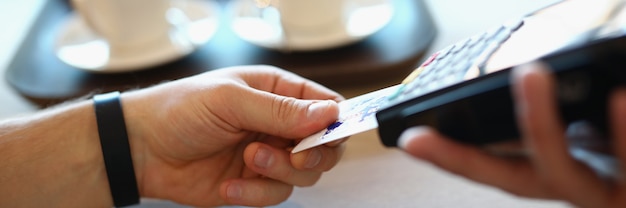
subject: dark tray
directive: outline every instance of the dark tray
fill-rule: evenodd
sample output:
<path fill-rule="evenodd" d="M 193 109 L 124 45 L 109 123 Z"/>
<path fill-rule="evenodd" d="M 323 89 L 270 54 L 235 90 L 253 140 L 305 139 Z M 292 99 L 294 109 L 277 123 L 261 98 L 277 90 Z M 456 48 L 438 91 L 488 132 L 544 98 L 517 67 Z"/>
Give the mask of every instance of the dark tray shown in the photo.
<path fill-rule="evenodd" d="M 24 41 L 6 71 L 6 80 L 22 95 L 40 106 L 45 106 L 82 96 L 89 93 L 101 91 L 120 90 L 147 86 L 167 80 L 171 80 L 204 72 L 218 68 L 236 65 L 257 64 L 266 64 L 278 66 L 333 88 L 352 87 L 368 84 L 388 82 L 392 80 L 400 80 L 417 65 L 435 37 L 436 29 L 424 1 L 406 0 L 394 0 L 395 13 L 389 24 L 376 33 L 360 42 L 340 48 L 315 52 L 297 52 L 287 53 L 261 48 L 239 39 L 229 27 L 229 16 L 222 12 L 220 25 L 216 33 L 209 42 L 190 55 L 176 61 L 146 70 L 115 74 L 97 74 L 74 68 L 62 62 L 54 55 L 53 48 L 54 40 L 62 21 L 71 10 L 67 1 L 51 0 L 46 2 Z M 218 0 L 219 5 L 225 6 L 228 2 L 224 0 Z"/>

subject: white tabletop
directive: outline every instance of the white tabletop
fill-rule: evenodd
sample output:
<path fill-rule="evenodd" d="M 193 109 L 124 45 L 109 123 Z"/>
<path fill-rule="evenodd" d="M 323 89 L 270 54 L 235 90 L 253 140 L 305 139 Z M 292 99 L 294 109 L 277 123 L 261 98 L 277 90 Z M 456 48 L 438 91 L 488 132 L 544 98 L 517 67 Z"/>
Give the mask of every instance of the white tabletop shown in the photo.
<path fill-rule="evenodd" d="M 343 159 L 334 169 L 325 174 L 315 186 L 304 188 L 296 188 L 292 196 L 285 202 L 275 207 L 491 207 L 536 207 L 540 208 L 569 207 L 566 203 L 556 201 L 534 200 L 517 197 L 493 188 L 478 184 L 442 171 L 426 163 L 412 159 L 400 151 L 383 147 L 380 143 L 375 130 L 351 137 L 348 143 L 348 147 Z M 556 0 L 520 0 L 510 1 L 488 0 L 426 0 L 438 29 L 438 35 L 429 53 L 435 51 L 459 40 L 500 24 L 507 20 L 519 17 L 531 11 L 554 2 Z M 19 95 L 6 83 L 4 75 L 8 65 L 34 19 L 43 4 L 44 0 L 21 0 L 17 1 L 0 1 L 0 23 L 3 27 L 0 37 L 0 98 L 0 119 L 35 112 L 37 107 Z M 146 199 L 140 207 L 179 207 L 171 203 Z M 346 89 L 341 91 L 347 98 L 369 90 L 368 85 L 354 89 Z"/>

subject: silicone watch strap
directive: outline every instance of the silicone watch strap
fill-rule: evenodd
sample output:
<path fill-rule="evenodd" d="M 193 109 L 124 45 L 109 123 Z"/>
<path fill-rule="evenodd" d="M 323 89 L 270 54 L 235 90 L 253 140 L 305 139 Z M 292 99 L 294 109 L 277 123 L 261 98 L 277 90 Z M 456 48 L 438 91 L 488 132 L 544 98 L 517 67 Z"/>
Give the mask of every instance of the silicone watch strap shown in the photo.
<path fill-rule="evenodd" d="M 105 166 L 113 202 L 116 207 L 132 205 L 139 203 L 139 194 L 133 165 L 125 122 L 120 100 L 120 92 L 105 93 L 107 94 L 95 95 L 93 98 L 98 129 Z"/>

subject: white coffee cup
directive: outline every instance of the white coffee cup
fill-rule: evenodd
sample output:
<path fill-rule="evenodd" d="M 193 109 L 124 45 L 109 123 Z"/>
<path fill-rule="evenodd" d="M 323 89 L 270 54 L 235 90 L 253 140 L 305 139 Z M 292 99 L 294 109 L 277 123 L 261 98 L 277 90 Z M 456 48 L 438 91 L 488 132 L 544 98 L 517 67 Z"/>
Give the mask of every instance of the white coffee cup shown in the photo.
<path fill-rule="evenodd" d="M 114 48 L 125 48 L 138 46 L 152 43 L 167 36 L 171 25 L 166 18 L 166 14 L 170 6 L 170 0 L 72 0 L 72 4 L 74 8 L 92 30 L 107 40 L 110 46 Z"/>
<path fill-rule="evenodd" d="M 270 5 L 274 7 L 279 11 L 283 30 L 290 32 L 320 32 L 325 29 L 342 22 L 343 21 L 345 2 L 344 0 L 271 0 Z"/>

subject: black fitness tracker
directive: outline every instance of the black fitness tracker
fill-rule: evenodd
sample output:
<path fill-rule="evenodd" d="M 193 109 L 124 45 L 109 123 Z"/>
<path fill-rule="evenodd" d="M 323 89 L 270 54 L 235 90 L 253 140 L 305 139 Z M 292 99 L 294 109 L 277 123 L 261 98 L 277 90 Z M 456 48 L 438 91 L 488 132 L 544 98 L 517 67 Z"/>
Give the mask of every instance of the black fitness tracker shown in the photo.
<path fill-rule="evenodd" d="M 118 207 L 138 204 L 140 199 L 133 165 L 125 122 L 120 100 L 120 92 L 105 93 L 107 94 L 95 95 L 93 98 L 99 136 L 107 175 L 114 206 Z"/>

